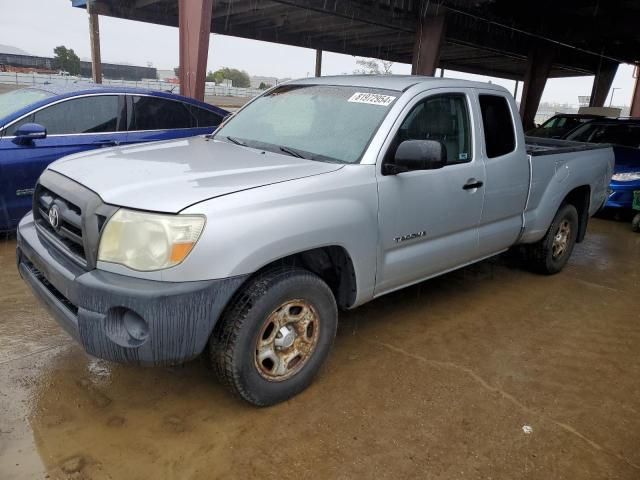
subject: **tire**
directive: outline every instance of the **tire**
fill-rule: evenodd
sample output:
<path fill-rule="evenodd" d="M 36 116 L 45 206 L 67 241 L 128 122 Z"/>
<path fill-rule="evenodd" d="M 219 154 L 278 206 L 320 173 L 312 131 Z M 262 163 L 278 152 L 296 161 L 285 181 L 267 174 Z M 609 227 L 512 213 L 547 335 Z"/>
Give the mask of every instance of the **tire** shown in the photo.
<path fill-rule="evenodd" d="M 282 267 L 261 274 L 252 279 L 234 296 L 214 330 L 209 343 L 210 360 L 219 379 L 234 395 L 256 406 L 269 406 L 291 398 L 308 387 L 329 354 L 337 329 L 337 305 L 332 292 L 325 282 L 309 271 L 293 267 Z"/>
<path fill-rule="evenodd" d="M 550 275 L 560 272 L 564 267 L 569 259 L 574 248 L 578 232 L 579 223 L 577 210 L 572 204 L 565 204 L 560 207 L 553 220 L 545 236 L 538 242 L 526 247 L 527 264 L 530 269 L 538 273 Z M 557 235 L 561 235 L 566 234 L 566 242 L 560 254 L 560 246 L 563 242 L 559 240 L 558 244 L 554 244 Z M 564 230 L 568 225 L 569 231 Z"/>
<path fill-rule="evenodd" d="M 640 212 L 633 217 L 632 224 L 632 231 L 635 232 L 640 232 Z"/>

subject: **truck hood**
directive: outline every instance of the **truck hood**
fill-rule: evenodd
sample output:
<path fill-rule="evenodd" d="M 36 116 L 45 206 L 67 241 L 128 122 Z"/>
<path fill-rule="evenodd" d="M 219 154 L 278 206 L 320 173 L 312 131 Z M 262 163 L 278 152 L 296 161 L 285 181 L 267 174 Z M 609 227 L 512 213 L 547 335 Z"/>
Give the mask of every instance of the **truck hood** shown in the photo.
<path fill-rule="evenodd" d="M 176 213 L 193 204 L 223 195 L 267 185 L 330 172 L 340 169 L 342 165 L 308 160 L 249 148 L 213 140 L 202 136 L 191 138 L 105 149 L 68 156 L 52 164 L 48 168 L 65 176 L 96 192 L 104 202 L 114 205 L 152 211 Z"/>

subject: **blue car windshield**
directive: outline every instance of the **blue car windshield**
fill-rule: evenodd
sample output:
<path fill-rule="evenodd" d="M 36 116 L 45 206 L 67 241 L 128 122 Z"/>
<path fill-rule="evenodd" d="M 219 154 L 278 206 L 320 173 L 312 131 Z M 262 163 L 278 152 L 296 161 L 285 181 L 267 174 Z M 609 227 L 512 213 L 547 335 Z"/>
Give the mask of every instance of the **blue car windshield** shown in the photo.
<path fill-rule="evenodd" d="M 322 85 L 293 85 L 281 86 L 256 99 L 216 132 L 215 138 L 251 147 L 313 160 L 346 163 L 355 163 L 359 162 L 367 146 L 399 94 L 398 92 L 371 88 Z"/>
<path fill-rule="evenodd" d="M 41 100 L 54 96 L 54 94 L 39 89 L 31 88 L 16 90 L 2 94 L 0 94 L 0 118 L 2 118 Z"/>

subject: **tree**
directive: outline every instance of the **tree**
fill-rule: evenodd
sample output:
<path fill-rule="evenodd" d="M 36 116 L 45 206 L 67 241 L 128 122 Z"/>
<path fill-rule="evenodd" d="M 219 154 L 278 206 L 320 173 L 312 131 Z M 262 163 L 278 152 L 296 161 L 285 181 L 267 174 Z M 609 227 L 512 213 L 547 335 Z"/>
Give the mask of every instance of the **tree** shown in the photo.
<path fill-rule="evenodd" d="M 266 82 L 261 82 L 258 88 L 261 90 L 266 90 L 272 87 L 272 85 L 270 84 L 264 83 Z"/>
<path fill-rule="evenodd" d="M 366 58 L 357 58 L 356 63 L 360 68 L 354 70 L 354 74 L 377 75 L 381 74 L 388 75 L 392 74 L 392 70 L 393 62 L 389 61 L 372 59 Z"/>
<path fill-rule="evenodd" d="M 209 72 L 206 79 L 208 81 L 213 81 L 217 84 L 221 83 L 225 80 L 231 80 L 234 87 L 245 88 L 250 87 L 250 78 L 247 72 L 232 68 L 225 67 L 214 72 Z"/>
<path fill-rule="evenodd" d="M 80 58 L 75 53 L 73 49 L 68 49 L 64 46 L 59 46 L 54 49 L 54 63 L 58 69 L 67 72 L 71 75 L 79 75 L 81 70 L 80 67 Z"/>

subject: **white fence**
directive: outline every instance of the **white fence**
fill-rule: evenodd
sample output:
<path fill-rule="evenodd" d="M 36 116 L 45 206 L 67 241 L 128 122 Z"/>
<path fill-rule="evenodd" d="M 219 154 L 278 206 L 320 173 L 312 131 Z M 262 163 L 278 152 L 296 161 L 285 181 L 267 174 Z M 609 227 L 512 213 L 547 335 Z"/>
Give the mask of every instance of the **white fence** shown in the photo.
<path fill-rule="evenodd" d="M 0 84 L 8 84 L 29 86 L 48 85 L 52 84 L 57 85 L 71 85 L 77 82 L 91 82 L 91 79 L 70 76 L 54 75 L 32 73 L 0 72 Z M 154 79 L 144 79 L 140 81 L 132 81 L 103 79 L 103 85 L 116 86 L 121 86 L 154 90 L 169 91 L 179 93 L 179 85 Z M 263 92 L 259 89 L 234 87 L 223 85 L 216 85 L 207 81 L 205 88 L 205 96 L 255 97 Z"/>

